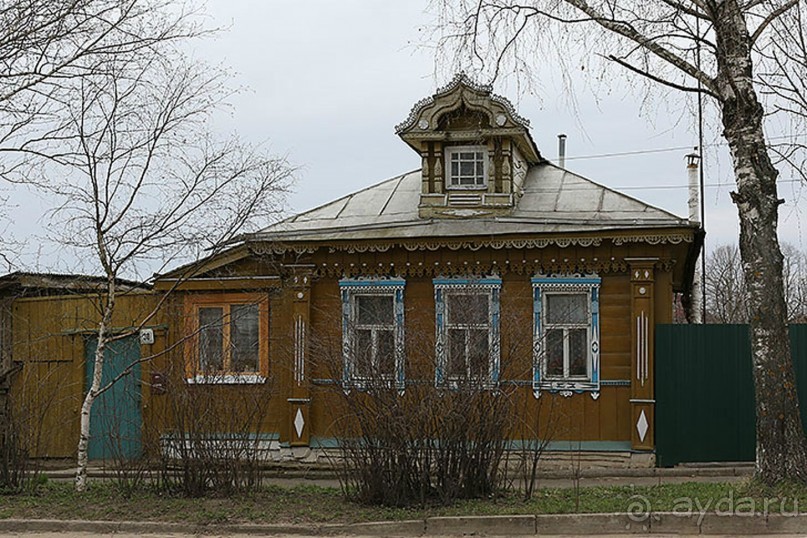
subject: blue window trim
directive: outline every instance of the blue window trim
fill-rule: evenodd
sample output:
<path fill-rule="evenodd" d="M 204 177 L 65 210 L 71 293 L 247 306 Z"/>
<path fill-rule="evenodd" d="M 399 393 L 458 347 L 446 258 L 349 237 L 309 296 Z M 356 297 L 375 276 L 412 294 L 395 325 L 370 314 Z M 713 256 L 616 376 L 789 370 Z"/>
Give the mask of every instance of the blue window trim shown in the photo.
<path fill-rule="evenodd" d="M 485 277 L 477 279 L 459 278 L 433 278 L 433 283 L 435 294 L 435 324 L 436 336 L 435 353 L 436 357 L 435 382 L 437 386 L 452 386 L 452 380 L 445 375 L 446 362 L 445 341 L 445 290 L 482 290 L 490 293 L 489 332 L 489 339 L 491 346 L 491 358 L 489 366 L 489 376 L 486 385 L 491 388 L 495 387 L 499 384 L 500 368 L 500 295 L 502 280 L 498 277 Z"/>
<path fill-rule="evenodd" d="M 599 289 L 602 279 L 595 275 L 569 275 L 547 276 L 541 275 L 531 279 L 533 291 L 533 394 L 538 399 L 542 390 L 569 396 L 573 393 L 589 392 L 594 399 L 599 398 L 600 384 L 600 334 Z M 589 361 L 591 374 L 588 380 L 542 379 L 543 330 L 542 326 L 543 312 L 543 295 L 545 291 L 588 293 L 590 309 L 589 331 L 590 349 Z"/>
<path fill-rule="evenodd" d="M 353 372 L 354 368 L 351 350 L 351 324 L 352 308 L 351 299 L 356 292 L 371 291 L 381 294 L 391 294 L 394 299 L 394 311 L 395 327 L 394 331 L 395 349 L 395 367 L 394 378 L 390 381 L 390 385 L 394 384 L 400 394 L 404 394 L 406 381 L 405 375 L 404 322 L 404 289 L 406 284 L 405 280 L 389 278 L 385 279 L 354 279 L 344 278 L 339 281 L 340 293 L 342 305 L 342 347 L 343 363 L 342 382 L 343 388 L 347 393 L 352 388 L 367 389 L 367 379 L 357 378 Z"/>

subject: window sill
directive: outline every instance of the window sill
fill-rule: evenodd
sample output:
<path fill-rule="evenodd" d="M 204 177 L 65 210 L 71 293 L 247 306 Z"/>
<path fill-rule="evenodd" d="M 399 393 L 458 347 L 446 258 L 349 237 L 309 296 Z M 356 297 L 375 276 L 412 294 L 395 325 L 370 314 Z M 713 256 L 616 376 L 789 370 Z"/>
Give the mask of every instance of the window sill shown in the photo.
<path fill-rule="evenodd" d="M 220 375 L 197 375 L 185 380 L 187 384 L 216 384 L 227 385 L 250 384 L 260 384 L 266 382 L 266 377 L 256 374 L 222 374 Z"/>
<path fill-rule="evenodd" d="M 558 391 L 569 391 L 569 390 L 577 392 L 590 391 L 599 391 L 599 383 L 593 382 L 589 379 L 585 378 L 578 379 L 568 378 L 560 378 L 556 379 L 543 379 L 537 386 L 537 388 L 543 391 L 557 392 Z"/>
<path fill-rule="evenodd" d="M 483 185 L 446 185 L 445 187 L 446 191 L 472 191 L 487 192 L 488 188 L 487 184 Z"/>
<path fill-rule="evenodd" d="M 361 391 L 370 391 L 380 389 L 401 389 L 393 377 L 384 377 L 379 379 L 359 378 L 353 377 L 342 382 L 347 387 Z"/>
<path fill-rule="evenodd" d="M 452 377 L 448 377 L 441 382 L 436 382 L 435 387 L 457 391 L 456 390 L 470 389 L 486 391 L 497 391 L 500 383 L 489 378 L 481 379 L 472 379 Z"/>

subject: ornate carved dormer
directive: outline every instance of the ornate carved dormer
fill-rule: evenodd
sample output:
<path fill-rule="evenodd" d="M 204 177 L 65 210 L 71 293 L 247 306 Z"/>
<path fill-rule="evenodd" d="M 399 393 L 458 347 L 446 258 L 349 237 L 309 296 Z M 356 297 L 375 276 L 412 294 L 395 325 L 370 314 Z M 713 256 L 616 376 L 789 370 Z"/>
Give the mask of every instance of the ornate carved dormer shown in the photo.
<path fill-rule="evenodd" d="M 490 86 L 476 84 L 463 74 L 459 74 L 446 86 L 438 90 L 435 95 L 422 100 L 414 106 L 407 120 L 396 127 L 396 133 L 422 157 L 422 187 L 419 208 L 420 218 L 459 218 L 510 214 L 521 192 L 529 166 L 543 160 L 529 132 L 529 122 L 516 113 L 511 103 L 505 98 L 492 94 Z"/>

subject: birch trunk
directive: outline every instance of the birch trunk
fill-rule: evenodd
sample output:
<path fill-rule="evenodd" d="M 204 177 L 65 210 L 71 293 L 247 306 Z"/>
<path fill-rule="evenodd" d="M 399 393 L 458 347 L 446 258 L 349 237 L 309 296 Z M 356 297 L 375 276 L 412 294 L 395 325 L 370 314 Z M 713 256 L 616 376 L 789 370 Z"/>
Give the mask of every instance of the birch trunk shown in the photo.
<path fill-rule="evenodd" d="M 722 3 L 723 13 L 715 27 L 718 55 L 718 84 L 721 95 L 722 122 L 733 160 L 737 190 L 731 195 L 738 210 L 740 225 L 740 252 L 748 293 L 750 330 L 756 402 L 756 476 L 766 483 L 771 484 L 787 479 L 807 480 L 807 446 L 802 425 L 789 342 L 783 275 L 783 259 L 777 235 L 779 197 L 776 184 L 778 174 L 769 157 L 763 130 L 763 110 L 753 86 L 750 38 L 744 18 L 735 0 Z"/>
<path fill-rule="evenodd" d="M 115 282 L 114 277 L 108 277 L 107 286 L 107 297 L 103 316 L 98 328 L 98 338 L 93 361 L 93 373 L 92 382 L 86 394 L 82 404 L 80 416 L 80 433 L 77 451 L 77 468 L 75 480 L 75 489 L 79 492 L 86 491 L 87 484 L 88 448 L 91 435 L 91 413 L 92 407 L 99 393 L 101 386 L 104 363 L 104 355 L 107 343 L 109 329 L 115 302 Z"/>

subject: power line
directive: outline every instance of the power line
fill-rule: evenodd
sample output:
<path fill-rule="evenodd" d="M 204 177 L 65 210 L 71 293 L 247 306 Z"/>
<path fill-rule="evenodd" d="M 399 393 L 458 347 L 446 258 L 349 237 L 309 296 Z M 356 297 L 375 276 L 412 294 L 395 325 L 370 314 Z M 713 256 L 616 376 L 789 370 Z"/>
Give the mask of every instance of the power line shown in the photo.
<path fill-rule="evenodd" d="M 656 186 L 635 186 L 609 187 L 615 190 L 655 190 L 678 189 L 687 189 L 688 185 L 660 185 Z M 708 188 L 729 187 L 735 187 L 737 183 L 731 182 L 721 182 L 717 183 L 705 183 L 704 186 Z M 781 180 L 777 180 L 777 184 L 786 183 L 799 183 L 804 181 L 801 179 L 783 179 Z"/>
<path fill-rule="evenodd" d="M 690 151 L 696 146 L 677 146 L 675 147 L 658 148 L 642 150 L 636 150 L 621 152 L 617 152 L 577 156 L 566 156 L 566 161 L 575 160 L 581 160 L 606 158 L 641 155 L 672 152 L 683 151 Z M 795 135 L 784 135 L 768 138 L 769 141 L 789 139 L 807 135 L 803 133 Z M 705 144 L 702 147 L 713 147 L 726 146 L 727 142 L 715 142 L 717 143 Z"/>
<path fill-rule="evenodd" d="M 664 184 L 666 185 L 642 185 L 616 186 L 604 185 L 609 189 L 617 191 L 632 190 L 663 190 L 688 189 L 688 185 Z M 736 183 L 732 182 L 719 182 L 715 183 L 705 183 L 705 187 L 709 188 L 730 187 L 736 187 Z M 562 192 L 579 191 L 587 191 L 592 187 L 588 186 L 578 186 L 571 185 L 562 187 Z M 529 189 L 529 193 L 542 194 L 556 194 L 558 190 L 536 188 L 538 189 Z M 777 184 L 788 183 L 801 183 L 805 181 L 796 177 L 791 179 L 783 179 L 777 180 Z"/>

